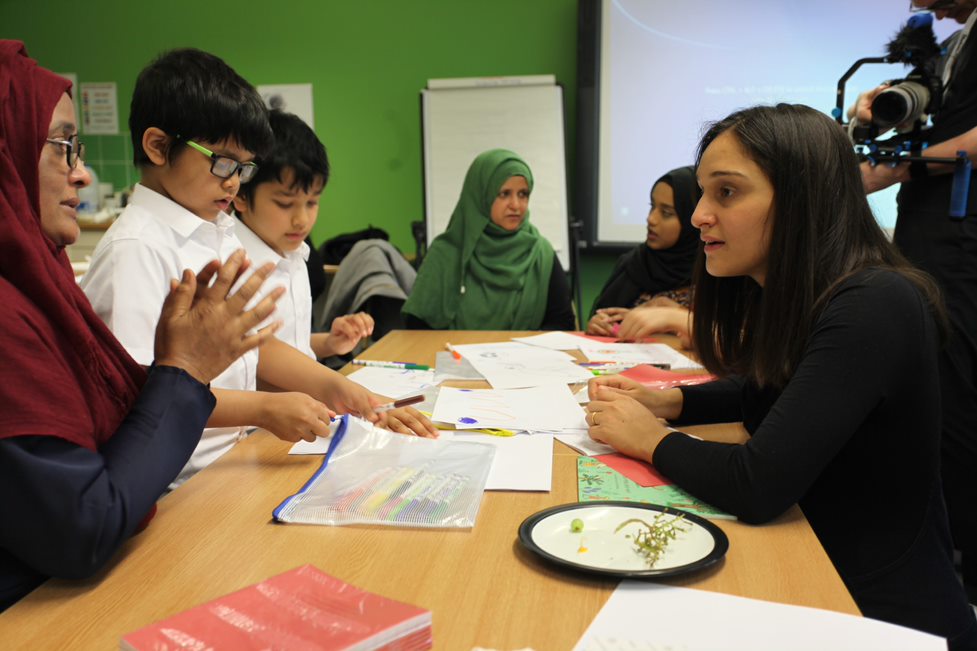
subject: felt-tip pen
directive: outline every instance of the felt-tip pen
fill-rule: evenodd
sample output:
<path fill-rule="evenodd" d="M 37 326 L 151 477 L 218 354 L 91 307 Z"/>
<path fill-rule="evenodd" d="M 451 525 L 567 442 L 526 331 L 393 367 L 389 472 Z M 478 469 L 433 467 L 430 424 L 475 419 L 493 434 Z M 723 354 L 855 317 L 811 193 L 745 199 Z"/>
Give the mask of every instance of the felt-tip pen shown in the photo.
<path fill-rule="evenodd" d="M 458 351 L 453 347 L 451 343 L 446 343 L 445 348 L 449 351 L 456 362 L 461 362 L 462 357 Z"/>
<path fill-rule="evenodd" d="M 417 395 L 405 398 L 379 405 L 373 408 L 373 411 L 377 413 L 384 412 L 418 403 L 424 401 L 425 397 L 424 395 Z"/>
<path fill-rule="evenodd" d="M 351 364 L 370 367 L 387 368 L 395 368 L 411 370 L 431 370 L 431 367 L 426 365 L 402 362 L 371 360 L 364 360 L 354 359 Z"/>

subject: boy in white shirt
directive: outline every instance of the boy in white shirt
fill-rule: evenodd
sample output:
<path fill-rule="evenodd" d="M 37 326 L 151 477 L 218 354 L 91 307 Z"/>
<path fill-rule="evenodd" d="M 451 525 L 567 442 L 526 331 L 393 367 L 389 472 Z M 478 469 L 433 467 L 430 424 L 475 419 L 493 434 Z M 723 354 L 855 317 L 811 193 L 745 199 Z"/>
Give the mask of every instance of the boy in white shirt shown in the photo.
<path fill-rule="evenodd" d="M 186 268 L 197 269 L 216 257 L 223 262 L 242 245 L 235 234 L 236 220 L 226 214 L 242 182 L 247 182 L 257 170 L 253 157 L 271 146 L 272 136 L 263 102 L 253 87 L 217 57 L 193 48 L 167 51 L 139 73 L 132 99 L 129 122 L 136 163 L 142 174 L 127 207 L 96 247 L 90 269 L 80 284 L 96 310 L 135 359 L 146 366 L 152 361 L 153 334 L 170 281 Z M 337 413 L 354 413 L 377 421 L 373 407 L 383 402 L 381 398 L 323 366 L 274 337 L 258 350 L 245 355 L 210 384 L 218 402 L 192 458 L 173 484 L 178 485 L 216 459 L 246 435 L 246 426 L 261 426 L 287 442 L 328 435 L 330 418 Z M 256 392 L 256 380 L 289 392 Z"/>
<path fill-rule="evenodd" d="M 373 320 L 366 312 L 343 316 L 333 319 L 329 333 L 311 333 L 312 303 L 307 266 L 309 248 L 305 241 L 317 220 L 321 195 L 329 179 L 330 167 L 326 150 L 312 129 L 296 115 L 272 109 L 267 116 L 274 135 L 273 146 L 257 159 L 258 171 L 250 183 L 242 186 L 234 201 L 235 212 L 240 220 L 236 232 L 251 260 L 256 264 L 275 263 L 275 270 L 269 277 L 261 296 L 280 285 L 288 290 L 277 302 L 275 317 L 284 323 L 274 335 L 313 359 L 348 353 L 359 340 L 372 332 Z M 429 420 L 411 406 L 382 414 L 379 423 L 394 431 L 437 437 L 437 430 Z"/>

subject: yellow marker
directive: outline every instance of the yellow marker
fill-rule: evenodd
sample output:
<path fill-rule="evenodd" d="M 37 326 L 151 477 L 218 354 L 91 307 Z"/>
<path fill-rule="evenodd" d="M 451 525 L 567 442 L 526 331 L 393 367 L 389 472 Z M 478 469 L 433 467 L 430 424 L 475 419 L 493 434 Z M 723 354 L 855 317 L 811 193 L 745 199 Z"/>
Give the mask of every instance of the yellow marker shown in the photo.
<path fill-rule="evenodd" d="M 463 430 L 461 431 L 480 433 L 496 436 L 505 437 L 511 437 L 515 435 L 514 431 L 505 429 L 487 428 L 482 429 L 477 429 Z"/>
<path fill-rule="evenodd" d="M 482 429 L 473 429 L 457 430 L 458 431 L 477 433 L 481 433 L 494 436 L 506 437 L 510 437 L 514 436 L 516 432 L 511 430 L 494 428 L 484 428 Z M 449 430 L 456 430 L 454 426 L 450 425 L 435 423 L 435 427 L 439 429 Z M 420 412 L 431 419 L 432 413 L 424 411 Z"/>

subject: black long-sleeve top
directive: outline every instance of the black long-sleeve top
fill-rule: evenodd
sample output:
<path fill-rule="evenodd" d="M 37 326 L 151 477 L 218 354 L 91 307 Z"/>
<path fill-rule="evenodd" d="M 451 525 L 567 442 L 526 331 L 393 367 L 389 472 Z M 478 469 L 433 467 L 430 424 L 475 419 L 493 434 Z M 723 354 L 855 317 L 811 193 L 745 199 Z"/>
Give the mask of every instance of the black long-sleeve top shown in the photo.
<path fill-rule="evenodd" d="M 133 407 L 110 440 L 96 452 L 52 436 L 22 436 L 0 439 L 0 544 L 0 611 L 4 610 L 49 577 L 84 578 L 96 572 L 132 534 L 191 455 L 216 402 L 209 389 L 178 368 L 153 367 Z"/>
<path fill-rule="evenodd" d="M 570 288 L 564 271 L 558 259 L 554 254 L 554 261 L 548 285 L 546 307 L 541 323 L 537 329 L 542 330 L 557 330 L 568 331 L 576 329 L 575 317 L 570 297 Z M 430 325 L 423 320 L 409 313 L 404 313 L 405 328 L 413 330 L 431 330 Z"/>
<path fill-rule="evenodd" d="M 653 461 L 659 470 L 690 492 L 752 524 L 770 521 L 798 502 L 864 615 L 931 632 L 951 639 L 951 648 L 970 648 L 977 643 L 977 623 L 953 571 L 949 534 L 939 475 L 940 400 L 937 362 L 938 334 L 925 302 L 910 282 L 894 272 L 866 271 L 843 283 L 817 320 L 798 368 L 782 391 L 762 390 L 753 383 L 733 378 L 683 389 L 682 423 L 742 421 L 752 437 L 742 446 L 701 441 L 680 433 L 669 434 L 657 447 Z"/>

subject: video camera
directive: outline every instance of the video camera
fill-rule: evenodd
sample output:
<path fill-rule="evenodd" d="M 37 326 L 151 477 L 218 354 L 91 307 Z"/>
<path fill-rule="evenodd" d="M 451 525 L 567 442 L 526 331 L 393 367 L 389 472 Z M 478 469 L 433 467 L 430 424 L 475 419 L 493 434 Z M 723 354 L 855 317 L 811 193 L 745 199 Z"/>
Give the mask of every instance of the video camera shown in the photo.
<path fill-rule="evenodd" d="M 942 53 L 932 29 L 933 15 L 929 13 L 913 15 L 887 46 L 888 54 L 882 57 L 868 57 L 857 60 L 839 80 L 836 95 L 836 105 L 831 114 L 846 129 L 857 153 L 874 165 L 881 163 L 896 164 L 908 162 L 926 164 L 951 164 L 955 165 L 950 217 L 963 218 L 966 214 L 971 164 L 965 152 L 958 152 L 955 158 L 922 157 L 922 152 L 928 145 L 927 141 L 929 116 L 938 111 L 942 103 L 943 83 L 938 67 Z M 871 104 L 872 120 L 870 124 L 860 124 L 854 116 L 845 124 L 844 88 L 847 81 L 865 63 L 902 63 L 913 67 L 905 78 L 887 82 L 888 87 L 877 95 Z M 894 128 L 897 134 L 881 142 L 878 137 Z"/>

